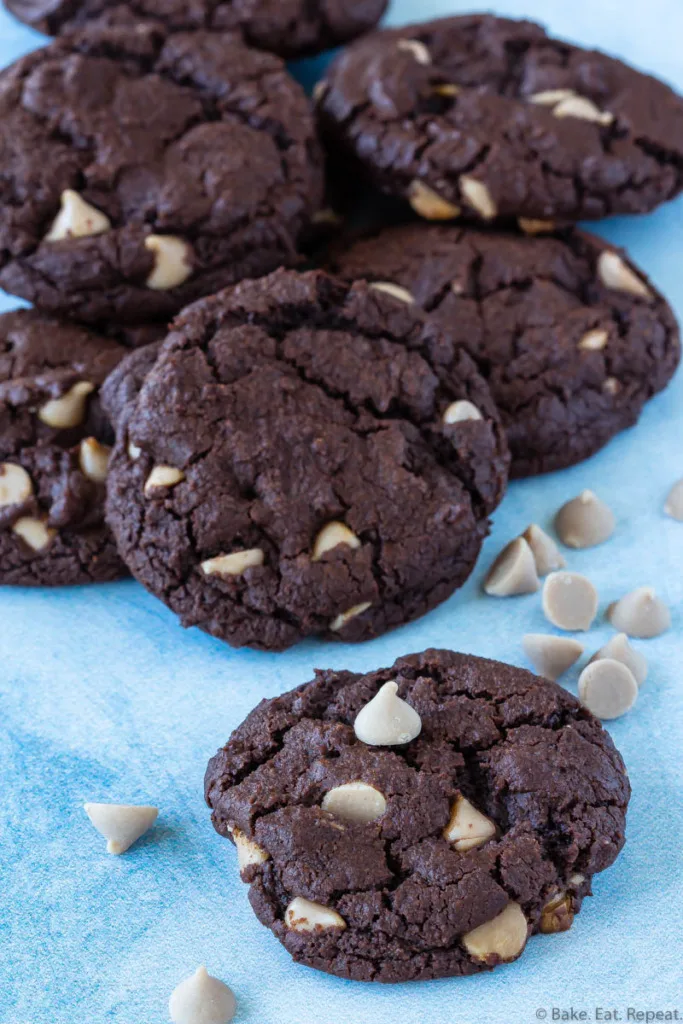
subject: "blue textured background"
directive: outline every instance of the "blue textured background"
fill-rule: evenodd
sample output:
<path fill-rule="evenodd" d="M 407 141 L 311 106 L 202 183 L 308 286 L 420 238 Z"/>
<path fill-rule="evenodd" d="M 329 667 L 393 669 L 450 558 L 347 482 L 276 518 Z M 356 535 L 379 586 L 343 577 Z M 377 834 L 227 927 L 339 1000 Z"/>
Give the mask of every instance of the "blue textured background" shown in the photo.
<path fill-rule="evenodd" d="M 239 1001 L 237 1021 L 261 1024 L 524 1024 L 538 1019 L 536 1010 L 573 1007 L 596 1019 L 596 1007 L 651 1010 L 683 1009 L 681 980 L 683 804 L 681 758 L 683 707 L 681 620 L 683 609 L 683 528 L 660 512 L 670 483 L 683 474 L 683 376 L 649 406 L 638 429 L 623 435 L 592 461 L 565 473 L 512 486 L 473 579 L 461 593 L 425 619 L 366 646 L 346 647 L 309 643 L 281 656 L 233 651 L 196 631 L 184 633 L 167 610 L 133 583 L 51 593 L 0 589 L 0 1021 L 4 1024 L 164 1024 L 171 988 L 201 962 L 233 986 Z M 519 963 L 479 978 L 385 988 L 342 982 L 292 964 L 281 946 L 256 922 L 238 878 L 233 849 L 214 834 L 200 792 L 206 760 L 255 704 L 311 677 L 313 666 L 368 670 L 434 644 L 522 663 L 521 634 L 545 629 L 538 596 L 499 602 L 480 596 L 481 576 L 499 547 L 533 520 L 547 526 L 560 502 L 589 486 L 611 503 L 620 521 L 615 539 L 601 549 L 571 555 L 571 567 L 589 572 L 601 592 L 601 614 L 609 601 L 637 585 L 654 583 L 673 606 L 674 628 L 666 637 L 640 645 L 651 661 L 651 675 L 632 714 L 609 727 L 627 763 L 634 790 L 626 850 L 614 868 L 595 881 L 595 893 L 568 934 L 533 939 Z M 683 87 L 683 5 L 680 0 L 499 0 L 497 12 L 543 19 L 557 34 L 602 47 Z M 683 314 L 683 200 L 644 219 L 610 221 L 598 229 L 631 252 Z M 158 803 L 161 812 L 157 828 L 124 858 L 110 858 L 80 807 L 86 800 Z M 392 22 L 470 9 L 456 0 L 394 0 Z M 0 62 L 6 63 L 41 40 L 0 12 Z M 611 635 L 603 619 L 587 642 L 592 652 Z"/>

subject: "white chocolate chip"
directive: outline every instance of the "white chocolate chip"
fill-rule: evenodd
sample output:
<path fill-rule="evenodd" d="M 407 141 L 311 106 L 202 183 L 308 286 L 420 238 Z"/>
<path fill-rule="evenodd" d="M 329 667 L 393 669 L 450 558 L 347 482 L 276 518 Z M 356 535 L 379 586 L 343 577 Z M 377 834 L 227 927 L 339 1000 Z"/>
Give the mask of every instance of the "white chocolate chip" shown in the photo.
<path fill-rule="evenodd" d="M 469 176 L 461 176 L 459 180 L 459 186 L 463 196 L 470 206 L 474 208 L 484 220 L 491 220 L 497 216 L 498 209 L 489 189 L 485 184 Z"/>
<path fill-rule="evenodd" d="M 241 873 L 248 867 L 262 864 L 266 862 L 270 859 L 270 855 L 254 841 L 249 839 L 241 830 L 233 826 L 228 829 L 235 843 L 238 856 L 238 865 Z"/>
<path fill-rule="evenodd" d="M 556 223 L 550 220 L 527 218 L 519 218 L 518 223 L 520 228 L 525 234 L 532 235 L 536 235 L 552 233 L 556 230 Z"/>
<path fill-rule="evenodd" d="M 556 118 L 573 118 L 605 126 L 612 124 L 615 116 L 609 112 L 603 112 L 589 99 L 577 95 L 564 98 L 554 107 L 553 113 Z"/>
<path fill-rule="evenodd" d="M 579 873 L 575 873 L 570 876 L 569 883 L 572 887 L 576 888 L 582 885 L 585 881 L 585 876 Z"/>
<path fill-rule="evenodd" d="M 544 634 L 528 634 L 523 637 L 523 648 L 527 657 L 539 674 L 548 680 L 555 681 L 574 665 L 584 652 L 584 647 L 576 639 Z"/>
<path fill-rule="evenodd" d="M 94 482 L 101 483 L 106 480 L 111 450 L 108 446 L 101 445 L 94 437 L 88 437 L 81 442 L 79 450 L 79 464 L 84 475 Z"/>
<path fill-rule="evenodd" d="M 672 518 L 683 523 L 683 479 L 673 485 L 669 493 L 664 506 L 665 513 Z"/>
<path fill-rule="evenodd" d="M 631 637 L 647 639 L 656 637 L 667 631 L 671 626 L 671 616 L 669 608 L 657 595 L 653 587 L 640 587 L 609 606 L 607 617 L 614 627 Z"/>
<path fill-rule="evenodd" d="M 540 584 L 532 551 L 526 540 L 520 536 L 505 547 L 493 564 L 485 580 L 484 591 L 491 596 L 504 597 L 535 593 L 539 588 Z"/>
<path fill-rule="evenodd" d="M 288 906 L 285 912 L 285 923 L 288 928 L 299 933 L 309 933 L 327 930 L 335 928 L 346 929 L 346 921 L 333 909 L 297 896 Z"/>
<path fill-rule="evenodd" d="M 631 646 L 625 633 L 619 633 L 614 637 L 593 656 L 590 663 L 606 658 L 618 661 L 625 665 L 631 672 L 640 688 L 646 680 L 648 673 L 648 664 L 646 658 Z"/>
<path fill-rule="evenodd" d="M 584 334 L 578 344 L 578 348 L 583 351 L 598 351 L 602 350 L 607 346 L 609 335 L 608 331 L 603 329 L 593 329 Z"/>
<path fill-rule="evenodd" d="M 33 493 L 33 486 L 30 476 L 22 466 L 14 463 L 0 463 L 0 507 L 4 507 L 23 504 Z"/>
<path fill-rule="evenodd" d="M 360 548 L 361 541 L 343 522 L 333 521 L 325 525 L 316 538 L 313 550 L 312 561 L 319 561 L 323 555 L 341 545 L 356 549 Z"/>
<path fill-rule="evenodd" d="M 322 802 L 323 809 L 344 820 L 362 823 L 369 823 L 381 817 L 385 812 L 387 804 L 384 795 L 374 787 L 362 782 L 358 781 L 341 785 L 327 792 Z"/>
<path fill-rule="evenodd" d="M 354 731 L 359 741 L 372 746 L 390 746 L 407 744 L 418 737 L 422 729 L 422 723 L 419 715 L 408 703 L 398 697 L 398 685 L 394 680 L 384 684 L 375 696 L 359 712 L 354 723 Z"/>
<path fill-rule="evenodd" d="M 574 549 L 583 549 L 593 547 L 606 542 L 614 533 L 616 526 L 616 519 L 611 509 L 590 490 L 584 490 L 580 495 L 563 505 L 558 512 L 555 521 L 556 530 L 563 544 Z"/>
<path fill-rule="evenodd" d="M 597 717 L 604 720 L 610 720 L 620 717 L 631 709 L 637 700 L 638 692 L 638 685 L 630 670 L 621 662 L 607 658 L 590 663 L 584 670 L 579 679 L 579 697 L 582 703 Z"/>
<path fill-rule="evenodd" d="M 474 929 L 463 937 L 462 942 L 468 953 L 476 960 L 494 964 L 500 961 L 510 961 L 519 956 L 526 945 L 528 934 L 528 924 L 519 904 L 512 902 L 498 916 Z"/>
<path fill-rule="evenodd" d="M 372 289 L 386 294 L 401 302 L 408 304 L 414 304 L 414 299 L 411 293 L 406 289 L 391 282 L 373 282 L 368 286 Z"/>
<path fill-rule="evenodd" d="M 461 213 L 461 209 L 443 198 L 431 188 L 419 180 L 414 180 L 411 184 L 408 191 L 408 199 L 413 209 L 417 214 L 425 219 L 432 221 L 450 220 L 459 217 Z"/>
<path fill-rule="evenodd" d="M 158 808 L 150 806 L 120 805 L 104 803 L 85 803 L 84 809 L 92 824 L 107 841 L 107 852 L 114 855 L 122 854 L 153 826 L 158 816 Z"/>
<path fill-rule="evenodd" d="M 597 266 L 599 278 L 605 287 L 646 299 L 653 299 L 652 293 L 640 276 L 630 267 L 618 253 L 610 250 L 604 250 L 600 255 Z"/>
<path fill-rule="evenodd" d="M 464 796 L 459 796 L 452 807 L 450 820 L 443 834 L 445 839 L 452 844 L 457 851 L 466 852 L 484 843 L 495 835 L 496 827 L 493 822 L 479 811 Z"/>
<path fill-rule="evenodd" d="M 30 517 L 22 517 L 16 521 L 12 527 L 13 533 L 19 537 L 24 543 L 34 551 L 41 551 L 48 547 L 52 539 L 56 534 L 56 530 L 47 527 L 45 521 Z"/>
<path fill-rule="evenodd" d="M 551 573 L 547 578 L 543 588 L 542 601 L 544 614 L 552 624 L 563 630 L 572 631 L 581 631 L 589 629 L 596 617 L 598 606 L 598 594 L 592 583 L 584 576 L 566 571 Z"/>
<path fill-rule="evenodd" d="M 549 899 L 543 907 L 541 912 L 540 931 L 544 934 L 553 934 L 569 930 L 574 920 L 573 900 L 567 893 L 559 892 Z"/>
<path fill-rule="evenodd" d="M 92 383 L 85 381 L 75 383 L 61 398 L 50 400 L 42 406 L 38 413 L 39 419 L 47 425 L 55 429 L 69 429 L 78 426 L 84 421 L 86 414 L 86 404 L 88 396 L 96 389 Z"/>
<path fill-rule="evenodd" d="M 128 442 L 127 451 L 129 457 L 132 461 L 136 461 L 142 453 L 142 449 L 138 446 L 132 442 Z"/>
<path fill-rule="evenodd" d="M 403 39 L 398 41 L 397 48 L 402 51 L 411 53 L 417 62 L 423 65 L 428 65 L 432 63 L 429 51 L 425 45 L 418 40 L 408 39 Z"/>
<path fill-rule="evenodd" d="M 563 101 L 574 97 L 576 94 L 573 90 L 566 88 L 561 88 L 557 89 L 550 89 L 534 94 L 529 97 L 529 101 L 535 105 L 555 107 Z"/>
<path fill-rule="evenodd" d="M 312 97 L 313 101 L 316 105 L 320 103 L 328 90 L 328 83 L 324 80 L 319 80 L 314 86 L 312 92 Z"/>
<path fill-rule="evenodd" d="M 353 619 L 367 611 L 371 606 L 371 602 L 364 602 L 350 608 L 344 612 L 335 617 L 330 624 L 329 628 L 331 632 L 339 632 Z"/>
<path fill-rule="evenodd" d="M 228 1024 L 234 1017 L 236 1010 L 236 1001 L 233 992 L 220 980 L 208 974 L 205 967 L 201 966 L 194 974 L 181 982 L 171 994 L 168 1005 L 170 1018 L 174 1024 Z"/>
<path fill-rule="evenodd" d="M 467 421 L 483 420 L 482 414 L 473 403 L 467 400 L 459 400 L 450 404 L 443 415 L 443 422 L 447 425 L 451 425 Z"/>
<path fill-rule="evenodd" d="M 95 236 L 110 231 L 111 223 L 107 216 L 89 204 L 75 191 L 68 189 L 63 191 L 60 198 L 61 208 L 48 233 L 45 237 L 46 241 L 52 242 L 72 238 Z"/>
<path fill-rule="evenodd" d="M 616 378 L 610 377 L 605 380 L 603 384 L 602 389 L 605 393 L 611 396 L 616 396 L 620 392 L 621 388 L 620 382 Z"/>
<path fill-rule="evenodd" d="M 249 549 L 215 557 L 201 562 L 201 569 L 206 576 L 239 576 L 249 569 L 261 567 L 264 563 L 265 557 L 263 549 Z"/>
<path fill-rule="evenodd" d="M 179 286 L 191 276 L 192 270 L 192 251 L 190 247 L 183 239 L 173 236 L 152 235 L 146 236 L 144 244 L 146 249 L 154 254 L 155 260 L 154 268 L 146 280 L 146 286 L 154 290 L 169 290 Z"/>
<path fill-rule="evenodd" d="M 536 570 L 539 577 L 545 577 L 550 572 L 565 568 L 566 562 L 558 547 L 552 538 L 536 524 L 531 524 L 524 532 L 522 536 L 527 542 L 533 554 L 536 566 Z"/>
<path fill-rule="evenodd" d="M 158 465 L 152 469 L 145 483 L 144 488 L 145 495 L 149 495 L 156 489 L 164 489 L 171 488 L 184 480 L 185 476 L 184 472 L 177 468 L 165 465 Z"/>

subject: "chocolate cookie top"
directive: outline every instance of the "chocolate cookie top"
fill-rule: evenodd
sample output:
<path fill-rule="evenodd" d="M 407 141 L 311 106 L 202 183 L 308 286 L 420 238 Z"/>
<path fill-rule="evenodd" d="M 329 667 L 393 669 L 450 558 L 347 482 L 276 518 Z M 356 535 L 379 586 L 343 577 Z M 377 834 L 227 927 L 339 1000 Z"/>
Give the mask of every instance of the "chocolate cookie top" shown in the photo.
<path fill-rule="evenodd" d="M 0 584 L 39 585 L 67 585 L 115 579 L 127 573 L 104 521 L 105 480 L 112 433 L 99 405 L 97 389 L 126 352 L 121 346 L 66 322 L 58 322 L 36 312 L 23 310 L 0 315 Z"/>
<path fill-rule="evenodd" d="M 320 201 L 322 189 L 319 155 L 308 100 L 277 57 L 246 48 L 235 34 L 201 32 L 172 34 L 165 43 L 161 34 L 140 25 L 140 32 L 84 31 L 68 35 L 18 61 L 0 75 L 0 156 L 3 166 L 4 200 L 0 208 L 0 286 L 50 311 L 64 311 L 90 323 L 113 318 L 119 325 L 170 319 L 187 302 L 247 276 L 258 276 L 295 260 L 298 239 Z"/>
<path fill-rule="evenodd" d="M 281 940 L 296 961 L 354 980 L 394 982 L 476 973 L 520 955 L 530 933 L 566 930 L 589 890 L 592 875 L 610 866 L 622 848 L 630 788 L 622 760 L 601 724 L 561 687 L 512 666 L 451 652 L 434 650 L 399 659 L 393 667 L 366 675 L 318 671 L 315 680 L 283 696 L 261 702 L 209 764 L 204 787 L 216 831 L 236 842 L 243 881 L 250 883 L 250 900 L 259 920 Z M 396 715 L 408 729 L 404 736 L 392 734 L 390 722 Z"/>
<path fill-rule="evenodd" d="M 238 30 L 250 45 L 290 58 L 311 54 L 339 45 L 368 31 L 378 23 L 387 5 L 387 0 L 295 0 L 194 0 L 133 0 L 124 4 L 113 0 L 4 0 L 7 7 L 16 17 L 37 29 L 51 35 L 86 24 L 96 19 L 109 24 L 127 25 L 144 21 L 172 31 L 204 29 L 221 32 Z"/>
<path fill-rule="evenodd" d="M 408 198 L 417 212 L 429 219 L 450 219 L 462 213 L 485 221 L 495 217 L 595 219 L 614 213 L 642 213 L 675 196 L 683 185 L 683 100 L 661 82 L 599 52 L 583 50 L 551 38 L 535 23 L 477 15 L 435 21 L 373 34 L 341 54 L 318 91 L 322 127 L 343 152 L 354 156 L 383 191 Z"/>
<path fill-rule="evenodd" d="M 680 359 L 679 331 L 672 310 L 637 268 L 606 242 L 576 230 L 557 237 L 535 237 L 441 225 L 418 223 L 386 229 L 338 250 L 332 260 L 332 269 L 348 280 L 365 279 L 399 287 L 450 332 L 455 342 L 471 355 L 488 382 L 506 428 L 512 456 L 512 475 L 520 477 L 555 470 L 580 462 L 596 452 L 618 432 L 636 422 L 646 400 L 669 382 Z"/>
<path fill-rule="evenodd" d="M 367 639 L 424 613 L 451 594 L 470 574 L 488 527 L 487 517 L 503 496 L 508 460 L 504 434 L 487 387 L 466 353 L 453 354 L 449 336 L 416 310 L 365 284 L 347 286 L 321 273 L 279 272 L 258 281 L 249 281 L 190 307 L 178 318 L 119 433 L 108 482 L 108 517 L 124 558 L 134 575 L 178 614 L 185 625 L 197 625 L 232 644 L 280 650 L 311 634 L 352 641 Z"/>

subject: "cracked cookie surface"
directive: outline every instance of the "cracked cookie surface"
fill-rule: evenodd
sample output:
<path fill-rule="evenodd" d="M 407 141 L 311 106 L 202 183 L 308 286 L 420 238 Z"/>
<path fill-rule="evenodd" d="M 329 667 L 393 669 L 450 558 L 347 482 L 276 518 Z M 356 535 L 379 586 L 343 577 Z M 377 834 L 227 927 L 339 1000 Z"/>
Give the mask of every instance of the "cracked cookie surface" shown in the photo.
<path fill-rule="evenodd" d="M 168 36 L 142 26 L 134 33 L 113 29 L 71 33 L 18 61 L 0 75 L 0 155 L 4 169 L 0 210 L 0 286 L 50 312 L 61 312 L 89 323 L 112 320 L 121 326 L 169 320 L 183 305 L 229 284 L 296 262 L 299 238 L 319 204 L 322 192 L 321 161 L 308 99 L 277 57 L 247 48 L 236 34 L 196 31 Z"/>
<path fill-rule="evenodd" d="M 336 60 L 318 97 L 323 129 L 342 152 L 358 160 L 375 184 L 385 192 L 411 199 L 424 216 L 442 219 L 462 213 L 481 220 L 496 217 L 598 219 L 615 213 L 643 213 L 676 195 L 683 186 L 683 100 L 665 84 L 597 51 L 585 51 L 550 37 L 535 23 L 475 15 L 436 21 L 373 34 L 350 48 Z"/>
<path fill-rule="evenodd" d="M 511 476 L 521 477 L 564 468 L 588 458 L 606 444 L 618 431 L 635 424 L 646 401 L 668 384 L 680 360 L 679 329 L 671 309 L 636 267 L 605 242 L 577 230 L 557 237 L 537 237 L 444 225 L 418 223 L 385 229 L 337 250 L 331 261 L 332 270 L 349 280 L 362 279 L 398 285 L 438 322 L 446 326 L 475 362 L 488 382 L 506 428 L 512 456 Z"/>
<path fill-rule="evenodd" d="M 33 311 L 24 310 L 0 315 L 0 584 L 33 585 L 69 585 L 111 580 L 128 574 L 104 520 L 106 459 L 114 435 L 99 405 L 98 387 L 127 351 L 119 345 L 71 324 L 57 321 Z"/>
<path fill-rule="evenodd" d="M 418 311 L 364 284 L 348 286 L 320 272 L 279 271 L 265 279 L 247 282 L 191 306 L 177 320 L 137 398 L 127 406 L 108 479 L 108 516 L 123 556 L 134 575 L 190 625 L 196 625 L 233 644 L 282 649 L 311 634 L 353 641 L 368 639 L 426 612 L 451 594 L 469 576 L 506 483 L 508 458 L 504 434 L 486 384 L 467 355 L 454 349 L 449 336 Z M 465 402 L 476 406 L 477 418 L 453 423 L 445 413 Z"/>
<path fill-rule="evenodd" d="M 591 876 L 612 864 L 622 847 L 630 788 L 622 759 L 602 725 L 565 690 L 522 669 L 467 655 L 432 650 L 399 659 L 392 668 L 364 675 L 330 671 L 317 671 L 315 680 L 283 696 L 261 702 L 208 765 L 204 789 L 217 832 L 236 841 L 253 911 L 300 963 L 354 980 L 392 982 L 471 974 L 517 956 L 486 951 L 471 933 L 513 908 L 523 928 L 516 945 L 523 948 L 528 933 L 566 930 L 590 890 Z M 357 714 L 389 680 L 396 680 L 399 696 L 420 714 L 423 731 L 411 743 L 391 748 L 371 747 L 359 741 L 353 729 Z M 361 823 L 327 810 L 331 793 L 360 782 L 383 795 L 379 816 Z M 464 798 L 490 825 L 468 849 L 443 835 L 450 829 L 453 809 Z M 302 930 L 289 908 L 303 899 L 328 911 L 317 930 Z"/>
<path fill-rule="evenodd" d="M 239 31 L 249 45 L 290 58 L 311 54 L 340 45 L 373 28 L 386 10 L 387 0 L 294 0 L 194 0 L 189 4 L 184 0 L 136 0 L 123 4 L 114 0 L 4 0 L 7 7 L 19 19 L 50 35 L 81 26 L 99 18 L 105 23 L 125 26 L 143 21 L 154 23 L 169 31 L 204 29 L 218 31 Z"/>

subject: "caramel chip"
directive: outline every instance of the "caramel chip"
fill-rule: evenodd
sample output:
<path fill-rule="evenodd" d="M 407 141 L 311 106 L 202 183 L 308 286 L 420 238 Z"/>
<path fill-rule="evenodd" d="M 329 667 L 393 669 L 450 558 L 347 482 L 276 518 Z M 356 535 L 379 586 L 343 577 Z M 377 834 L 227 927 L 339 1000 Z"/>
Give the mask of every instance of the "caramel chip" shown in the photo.
<path fill-rule="evenodd" d="M 664 510 L 667 515 L 676 520 L 683 522 L 683 478 L 672 487 L 665 503 Z"/>
<path fill-rule="evenodd" d="M 566 567 L 566 561 L 552 538 L 536 524 L 531 524 L 522 535 L 529 545 L 532 551 L 536 565 L 536 569 L 539 577 L 543 577 L 552 572 Z"/>
<path fill-rule="evenodd" d="M 637 700 L 638 692 L 638 685 L 630 670 L 622 663 L 613 659 L 605 658 L 591 663 L 585 668 L 579 679 L 579 696 L 582 703 L 597 717 L 604 720 L 616 719 L 631 709 Z"/>
<path fill-rule="evenodd" d="M 487 594 L 498 597 L 515 596 L 537 592 L 540 586 L 534 556 L 531 548 L 525 539 L 520 537 L 508 544 L 494 562 L 485 580 L 484 589 Z"/>
<path fill-rule="evenodd" d="M 523 646 L 525 654 L 534 667 L 544 678 L 555 681 L 577 662 L 583 653 L 584 647 L 576 639 L 544 634 L 527 634 L 523 639 Z"/>
<path fill-rule="evenodd" d="M 590 663 L 607 658 L 621 662 L 631 671 L 639 686 L 645 682 L 648 674 L 648 664 L 646 658 L 631 646 L 625 633 L 619 633 L 613 638 L 593 656 Z"/>
<path fill-rule="evenodd" d="M 661 635 L 671 627 L 671 616 L 669 608 L 657 595 L 653 587 L 641 587 L 608 606 L 607 618 L 620 631 L 632 637 L 647 639 Z"/>
<path fill-rule="evenodd" d="M 542 597 L 543 611 L 550 622 L 559 628 L 569 631 L 580 631 L 589 629 L 596 617 L 598 606 L 598 594 L 592 583 L 582 575 L 565 571 L 550 573 L 544 585 Z"/>
<path fill-rule="evenodd" d="M 616 519 L 611 509 L 590 490 L 584 490 L 580 495 L 565 504 L 557 513 L 555 524 L 558 535 L 566 546 L 577 549 L 589 548 L 603 543 L 612 536 L 616 527 Z"/>

